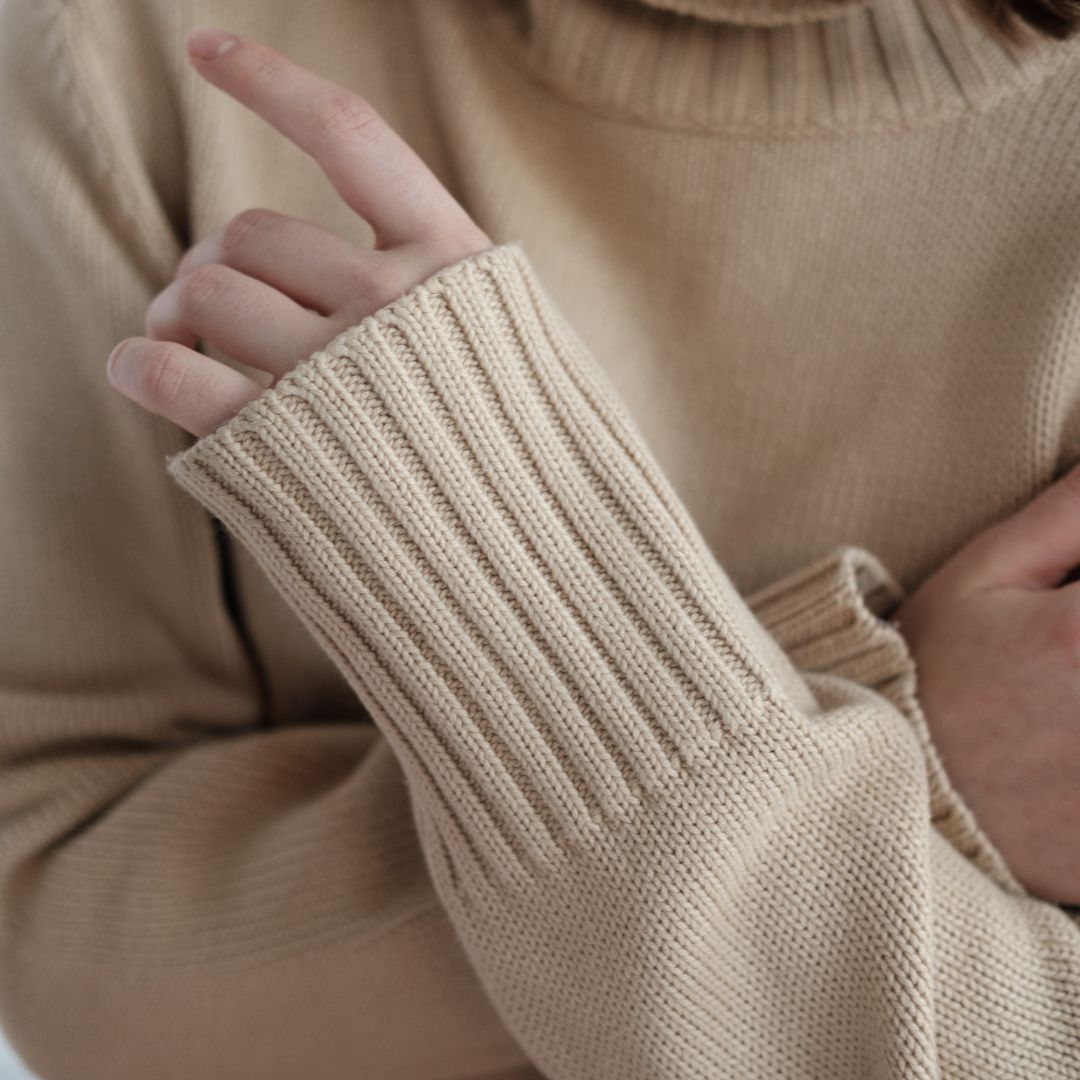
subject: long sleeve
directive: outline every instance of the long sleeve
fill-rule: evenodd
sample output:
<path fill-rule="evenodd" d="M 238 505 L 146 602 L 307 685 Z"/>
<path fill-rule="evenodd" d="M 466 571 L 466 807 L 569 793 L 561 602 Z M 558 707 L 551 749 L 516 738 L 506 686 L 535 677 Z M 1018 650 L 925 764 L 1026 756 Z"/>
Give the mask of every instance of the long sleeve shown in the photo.
<path fill-rule="evenodd" d="M 935 826 L 926 741 L 899 700 L 836 670 L 800 671 L 779 641 L 796 646 L 800 624 L 789 588 L 755 598 L 772 625 L 759 621 L 711 555 L 613 391 L 542 288 L 520 246 L 511 242 L 451 266 L 330 342 L 230 420 L 167 462 L 168 472 L 239 537 L 339 666 L 403 762 L 426 860 L 440 898 L 496 1010 L 550 1080 L 718 1076 L 1073 1077 L 1080 1066 L 1080 934 L 1064 912 L 1025 894 L 994 861 L 967 852 Z"/>
<path fill-rule="evenodd" d="M 42 1080 L 344 1080 L 362 1075 L 387 1080 L 535 1076 L 485 999 L 434 893 L 420 852 L 400 766 L 378 729 L 329 711 L 266 718 L 249 649 L 230 612 L 221 563 L 222 529 L 162 471 L 163 455 L 186 446 L 191 437 L 120 396 L 105 379 L 105 358 L 119 339 L 142 332 L 146 304 L 173 277 L 185 204 L 184 134 L 169 90 L 179 81 L 153 43 L 183 40 L 185 7 L 166 31 L 143 25 L 174 6 L 17 2 L 0 3 L 0 325 L 0 475 L 0 1026 Z"/>

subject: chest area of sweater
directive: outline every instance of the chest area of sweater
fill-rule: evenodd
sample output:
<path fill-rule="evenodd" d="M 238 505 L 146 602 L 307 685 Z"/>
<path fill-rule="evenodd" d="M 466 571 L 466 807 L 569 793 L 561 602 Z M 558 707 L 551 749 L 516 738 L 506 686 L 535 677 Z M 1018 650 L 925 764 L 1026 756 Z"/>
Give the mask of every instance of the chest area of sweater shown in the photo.
<path fill-rule="evenodd" d="M 1080 454 L 1076 431 L 1079 396 L 1080 194 L 1069 150 L 1072 137 L 1048 139 L 1034 117 L 1068 107 L 1068 91 L 1011 104 L 984 117 L 919 130 L 841 138 L 743 139 L 630 125 L 535 95 L 544 91 L 512 84 L 480 120 L 448 124 L 458 190 L 494 237 L 520 239 L 560 308 L 610 378 L 710 545 L 739 588 L 750 592 L 841 542 L 865 545 L 911 588 L 979 530 L 1022 504 Z M 529 116 L 533 129 L 515 137 L 511 117 Z"/>
<path fill-rule="evenodd" d="M 843 190 L 774 188 L 765 170 L 719 187 L 714 205 L 676 219 L 646 212 L 646 198 L 608 227 L 581 221 L 578 236 L 593 224 L 595 241 L 575 256 L 568 244 L 555 250 L 524 216 L 517 229 L 561 307 L 636 418 L 649 444 L 722 563 L 743 590 L 753 590 L 840 542 L 866 545 L 911 587 L 983 526 L 1026 501 L 1077 448 L 1068 445 L 1077 406 L 1076 296 L 1080 283 L 1074 254 L 1062 245 L 1051 221 L 1015 220 L 998 225 L 966 206 L 962 190 L 926 206 L 867 177 L 868 189 Z"/>

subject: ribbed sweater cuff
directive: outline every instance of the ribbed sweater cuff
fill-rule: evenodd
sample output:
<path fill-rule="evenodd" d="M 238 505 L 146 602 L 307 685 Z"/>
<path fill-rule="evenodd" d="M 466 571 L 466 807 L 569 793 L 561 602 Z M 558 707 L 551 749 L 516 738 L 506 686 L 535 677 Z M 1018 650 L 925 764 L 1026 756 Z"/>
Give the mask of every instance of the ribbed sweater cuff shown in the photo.
<path fill-rule="evenodd" d="M 567 848 L 613 821 L 628 821 L 646 791 L 668 786 L 713 749 L 722 730 L 761 720 L 771 688 L 735 622 L 747 615 L 596 366 L 543 293 L 521 249 L 509 243 L 450 266 L 332 340 L 221 426 L 166 462 L 169 473 L 245 542 L 380 722 L 416 788 L 445 828 L 454 864 L 514 875 L 524 866 L 552 864 Z"/>
<path fill-rule="evenodd" d="M 962 853 L 1003 886 L 1017 892 L 1025 891 L 1010 871 L 1003 856 L 982 829 L 965 799 L 954 787 L 938 753 L 918 697 L 918 667 L 900 630 L 888 617 L 903 598 L 903 589 L 881 561 L 865 549 L 844 545 L 746 597 L 748 606 L 802 674 L 821 673 L 843 677 L 871 688 L 892 702 L 908 719 L 922 747 L 927 768 L 931 818 L 936 827 Z"/>
<path fill-rule="evenodd" d="M 866 685 L 889 697 L 896 681 L 911 672 L 911 657 L 902 638 L 886 621 L 887 614 L 903 599 L 903 590 L 882 563 L 865 549 L 844 545 L 746 597 L 748 606 L 800 670 L 830 672 Z"/>

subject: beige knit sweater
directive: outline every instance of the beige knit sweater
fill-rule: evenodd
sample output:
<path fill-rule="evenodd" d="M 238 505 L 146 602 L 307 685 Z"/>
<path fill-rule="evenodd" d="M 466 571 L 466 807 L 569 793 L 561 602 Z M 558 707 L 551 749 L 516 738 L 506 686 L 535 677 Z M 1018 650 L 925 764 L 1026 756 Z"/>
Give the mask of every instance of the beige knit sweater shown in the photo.
<path fill-rule="evenodd" d="M 9 0 L 0 6 L 0 467 L 0 581 L 0 1025 L 45 1080 L 628 1080 L 1080 1077 L 1080 922 L 1024 892 L 948 783 L 918 707 L 916 670 L 888 611 L 964 540 L 1031 497 L 1080 455 L 1080 45 L 998 43 L 959 0 L 317 0 Z M 367 244 L 372 238 L 304 154 L 186 68 L 181 39 L 198 22 L 251 34 L 370 98 L 455 192 L 497 246 L 447 268 L 333 340 L 212 434 L 196 440 L 112 391 L 103 369 L 114 342 L 134 333 L 186 247 L 250 205 L 271 206 Z"/>

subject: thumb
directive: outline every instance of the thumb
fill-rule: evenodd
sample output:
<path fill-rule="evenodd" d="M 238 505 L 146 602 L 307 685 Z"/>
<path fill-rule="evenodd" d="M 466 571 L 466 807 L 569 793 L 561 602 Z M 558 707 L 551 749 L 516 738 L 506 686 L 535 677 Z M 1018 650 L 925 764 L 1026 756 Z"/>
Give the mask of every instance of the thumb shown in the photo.
<path fill-rule="evenodd" d="M 981 587 L 1053 588 L 1062 582 L 1070 570 L 1080 562 L 1080 462 L 1037 495 L 1023 508 L 985 530 L 958 553 L 959 565 L 953 568 Z"/>

